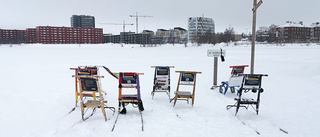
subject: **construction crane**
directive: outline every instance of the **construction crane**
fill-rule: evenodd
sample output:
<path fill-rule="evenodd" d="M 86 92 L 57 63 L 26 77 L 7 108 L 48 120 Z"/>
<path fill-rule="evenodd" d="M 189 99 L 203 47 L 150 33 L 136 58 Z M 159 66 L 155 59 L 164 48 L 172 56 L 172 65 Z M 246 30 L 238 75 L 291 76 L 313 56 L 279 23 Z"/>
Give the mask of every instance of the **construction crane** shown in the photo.
<path fill-rule="evenodd" d="M 112 25 L 123 25 L 123 32 L 125 32 L 125 26 L 128 25 L 135 25 L 133 23 L 127 24 L 126 25 L 125 21 L 122 23 L 101 23 L 99 24 Z"/>
<path fill-rule="evenodd" d="M 139 15 L 138 16 L 138 12 L 136 12 L 136 15 L 130 15 L 130 17 L 136 17 L 136 33 L 138 33 L 138 17 L 153 17 L 153 16 Z"/>

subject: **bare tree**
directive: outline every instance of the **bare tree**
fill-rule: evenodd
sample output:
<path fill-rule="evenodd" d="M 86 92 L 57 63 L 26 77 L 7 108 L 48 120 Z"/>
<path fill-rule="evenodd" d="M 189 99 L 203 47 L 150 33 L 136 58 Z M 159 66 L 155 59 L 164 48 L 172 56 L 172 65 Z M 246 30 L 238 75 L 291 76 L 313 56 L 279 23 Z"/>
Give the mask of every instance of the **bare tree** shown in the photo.
<path fill-rule="evenodd" d="M 205 39 L 205 43 L 210 44 L 215 44 L 215 38 L 216 40 L 215 36 L 214 32 L 213 34 L 211 30 L 207 30 L 204 37 L 205 37 L 204 41 Z"/>
<path fill-rule="evenodd" d="M 203 35 L 199 30 L 196 34 L 195 40 L 197 44 L 197 46 L 200 46 L 203 42 Z"/>
<path fill-rule="evenodd" d="M 224 35 L 225 41 L 223 42 L 228 42 L 236 40 L 235 39 L 235 33 L 233 28 L 231 27 L 230 27 L 224 31 Z"/>
<path fill-rule="evenodd" d="M 224 42 L 228 42 L 236 40 L 235 39 L 235 33 L 233 29 L 234 28 L 228 28 L 223 32 L 225 33 L 220 32 L 216 33 L 212 33 L 211 35 L 212 39 L 209 40 L 211 40 L 210 43 L 213 44 Z"/>
<path fill-rule="evenodd" d="M 185 46 L 186 47 L 187 47 L 188 39 L 188 37 L 186 36 L 183 41 L 183 42 Z"/>
<path fill-rule="evenodd" d="M 175 43 L 176 38 L 175 37 L 174 30 L 169 30 L 168 44 L 169 43 L 170 43 L 174 45 Z"/>
<path fill-rule="evenodd" d="M 225 42 L 224 38 L 224 34 L 220 32 L 218 33 L 216 33 L 215 36 L 216 43 L 218 43 Z"/>
<path fill-rule="evenodd" d="M 269 27 L 268 35 L 270 36 L 267 38 L 268 43 L 269 42 L 270 43 L 275 42 L 276 38 L 276 28 L 277 26 L 273 24 Z"/>

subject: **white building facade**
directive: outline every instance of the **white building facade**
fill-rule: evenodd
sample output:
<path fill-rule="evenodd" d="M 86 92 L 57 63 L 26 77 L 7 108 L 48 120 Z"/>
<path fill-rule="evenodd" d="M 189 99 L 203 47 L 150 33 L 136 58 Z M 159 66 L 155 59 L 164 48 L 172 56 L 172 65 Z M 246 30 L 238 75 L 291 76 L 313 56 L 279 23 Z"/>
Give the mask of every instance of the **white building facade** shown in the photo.
<path fill-rule="evenodd" d="M 196 42 L 198 37 L 202 35 L 205 35 L 209 33 L 214 34 L 215 32 L 215 26 L 214 22 L 212 18 L 200 17 L 190 17 L 188 20 L 188 41 L 192 43 Z"/>

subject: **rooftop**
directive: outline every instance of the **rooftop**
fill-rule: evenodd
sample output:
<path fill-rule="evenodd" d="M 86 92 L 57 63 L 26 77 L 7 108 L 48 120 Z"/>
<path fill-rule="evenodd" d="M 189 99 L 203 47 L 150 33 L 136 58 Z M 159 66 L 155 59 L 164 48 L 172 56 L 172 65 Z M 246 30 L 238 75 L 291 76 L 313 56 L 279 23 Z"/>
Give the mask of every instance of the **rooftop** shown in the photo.
<path fill-rule="evenodd" d="M 290 21 L 287 21 L 286 24 L 282 25 L 279 25 L 278 28 L 291 27 L 308 27 L 302 24 L 304 23 L 301 21 L 298 23 Z"/>

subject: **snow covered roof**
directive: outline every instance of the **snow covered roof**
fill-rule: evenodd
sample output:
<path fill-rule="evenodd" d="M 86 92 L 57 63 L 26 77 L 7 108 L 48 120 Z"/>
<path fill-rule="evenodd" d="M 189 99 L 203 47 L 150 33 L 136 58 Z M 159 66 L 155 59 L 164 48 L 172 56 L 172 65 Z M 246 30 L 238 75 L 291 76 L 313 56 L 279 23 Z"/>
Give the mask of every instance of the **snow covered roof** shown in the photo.
<path fill-rule="evenodd" d="M 174 27 L 174 29 L 176 29 L 186 31 L 186 29 L 179 27 Z"/>
<path fill-rule="evenodd" d="M 295 23 L 297 22 L 287 21 L 286 24 L 282 25 L 279 25 L 278 28 L 292 27 L 308 27 L 304 25 L 303 26 L 303 22 Z"/>
<path fill-rule="evenodd" d="M 317 23 L 313 23 L 309 26 L 314 27 L 320 27 L 320 22 L 315 22 Z"/>
<path fill-rule="evenodd" d="M 167 31 L 169 30 L 163 29 L 159 29 L 156 31 Z"/>
<path fill-rule="evenodd" d="M 303 25 L 303 22 L 302 21 L 298 23 L 290 21 L 287 21 L 286 24 L 277 26 L 277 28 L 293 27 L 320 27 L 320 22 L 313 23 L 309 26 Z"/>

